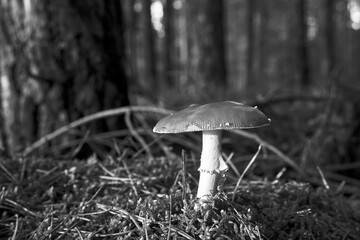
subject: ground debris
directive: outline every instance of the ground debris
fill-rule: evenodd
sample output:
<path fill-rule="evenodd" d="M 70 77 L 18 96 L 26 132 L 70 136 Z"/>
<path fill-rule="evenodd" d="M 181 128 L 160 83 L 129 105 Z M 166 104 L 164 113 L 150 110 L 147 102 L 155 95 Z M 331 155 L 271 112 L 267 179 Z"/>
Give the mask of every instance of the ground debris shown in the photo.
<path fill-rule="evenodd" d="M 209 200 L 208 207 L 196 209 L 197 200 L 191 190 L 195 188 L 197 176 L 191 176 L 197 171 L 192 171 L 182 174 L 181 159 L 166 159 L 158 156 L 150 162 L 145 158 L 123 159 L 125 165 L 111 158 L 102 159 L 94 157 L 86 160 L 27 159 L 3 159 L 0 177 L 1 188 L 0 197 L 0 238 L 27 239 L 156 239 L 249 239 L 360 239 L 360 223 L 359 198 L 348 196 L 320 187 L 315 188 L 309 184 L 295 181 L 272 181 L 263 179 L 242 181 L 234 201 L 230 201 L 235 184 L 230 183 L 224 190 Z M 186 175 L 187 181 L 186 187 L 181 178 Z"/>

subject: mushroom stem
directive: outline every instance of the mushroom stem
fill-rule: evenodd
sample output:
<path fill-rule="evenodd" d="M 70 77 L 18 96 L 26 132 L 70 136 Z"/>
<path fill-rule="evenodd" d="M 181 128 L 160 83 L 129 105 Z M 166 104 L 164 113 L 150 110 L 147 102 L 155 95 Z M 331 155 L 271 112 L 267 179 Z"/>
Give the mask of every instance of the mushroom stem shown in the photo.
<path fill-rule="evenodd" d="M 216 193 L 217 189 L 217 185 L 223 172 L 228 169 L 226 164 L 223 160 L 221 156 L 221 138 L 222 134 L 221 130 L 213 130 L 209 131 L 203 131 L 203 140 L 202 147 L 201 162 L 199 170 L 200 172 L 200 176 L 197 195 L 198 198 L 203 199 L 207 197 L 212 196 Z"/>

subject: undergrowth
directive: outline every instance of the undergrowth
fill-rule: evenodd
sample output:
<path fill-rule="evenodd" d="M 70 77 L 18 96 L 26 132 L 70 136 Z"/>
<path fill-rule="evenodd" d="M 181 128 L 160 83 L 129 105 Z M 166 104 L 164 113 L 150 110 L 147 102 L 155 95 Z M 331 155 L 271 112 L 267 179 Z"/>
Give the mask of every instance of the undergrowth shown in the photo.
<path fill-rule="evenodd" d="M 188 167 L 193 167 L 193 160 L 186 160 L 184 169 L 181 165 L 183 160 L 175 155 L 173 160 L 158 156 L 150 161 L 146 158 L 130 159 L 112 158 L 100 159 L 94 155 L 85 160 L 43 159 L 39 158 L 17 159 L 2 159 L 0 180 L 1 184 L 0 205 L 0 238 L 21 239 L 247 239 L 360 239 L 360 212 L 351 207 L 356 199 L 346 198 L 340 193 L 322 187 L 314 188 L 308 184 L 290 181 L 260 179 L 242 182 L 234 200 L 230 201 L 235 184 L 229 180 L 225 182 L 224 190 L 213 197 L 205 207 L 195 207 L 200 205 L 192 193 L 197 180 L 196 171 L 186 171 Z"/>

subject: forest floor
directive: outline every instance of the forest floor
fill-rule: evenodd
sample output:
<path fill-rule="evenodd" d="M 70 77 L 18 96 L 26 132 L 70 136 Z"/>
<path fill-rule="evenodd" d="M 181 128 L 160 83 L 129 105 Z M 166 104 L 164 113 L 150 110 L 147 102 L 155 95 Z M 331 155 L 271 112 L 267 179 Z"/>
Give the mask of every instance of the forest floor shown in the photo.
<path fill-rule="evenodd" d="M 251 135 L 244 147 L 250 151 L 242 151 L 223 156 L 228 160 L 230 169 L 219 193 L 211 199 L 205 207 L 199 207 L 195 194 L 197 186 L 199 159 L 199 136 L 173 137 L 175 136 L 155 137 L 149 128 L 140 130 L 132 125 L 125 131 L 93 136 L 87 135 L 78 141 L 68 142 L 65 150 L 58 147 L 47 149 L 47 154 L 30 154 L 25 157 L 3 158 L 0 162 L 0 239 L 252 239 L 360 239 L 360 188 L 356 179 L 352 181 L 343 181 L 332 174 L 329 180 L 320 167 L 313 171 L 292 166 L 292 160 L 281 154 L 277 147 L 263 140 L 257 135 Z M 259 142 L 264 146 L 263 150 L 240 182 L 243 169 L 252 157 Z M 80 157 L 80 153 L 87 146 L 93 154 Z M 224 151 L 234 150 L 228 144 Z M 225 136 L 225 145 L 231 140 Z"/>

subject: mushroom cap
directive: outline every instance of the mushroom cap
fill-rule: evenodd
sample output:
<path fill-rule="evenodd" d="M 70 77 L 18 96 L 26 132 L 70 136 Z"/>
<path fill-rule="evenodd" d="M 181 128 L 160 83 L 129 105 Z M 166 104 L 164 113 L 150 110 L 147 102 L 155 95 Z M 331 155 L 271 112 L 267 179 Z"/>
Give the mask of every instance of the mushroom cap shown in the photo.
<path fill-rule="evenodd" d="M 172 114 L 160 120 L 154 127 L 153 131 L 157 133 L 176 133 L 202 131 L 220 130 L 241 129 L 245 129 L 256 128 L 269 125 L 271 120 L 265 116 L 265 114 L 260 111 L 255 107 L 248 106 L 241 103 L 230 101 L 226 101 L 222 102 L 218 102 L 201 105 L 191 105 L 187 108 L 178 112 Z"/>

